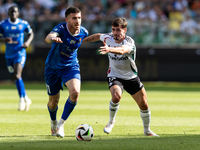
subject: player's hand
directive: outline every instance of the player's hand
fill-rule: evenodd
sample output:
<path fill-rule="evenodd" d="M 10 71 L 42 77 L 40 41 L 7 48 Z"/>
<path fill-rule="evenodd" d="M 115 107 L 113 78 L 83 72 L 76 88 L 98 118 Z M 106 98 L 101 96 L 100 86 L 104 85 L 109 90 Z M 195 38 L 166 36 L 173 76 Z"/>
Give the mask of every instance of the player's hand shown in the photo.
<path fill-rule="evenodd" d="M 102 54 L 107 54 L 110 50 L 110 49 L 106 43 L 104 42 L 103 41 L 104 46 L 101 46 L 99 51 L 101 55 Z"/>
<path fill-rule="evenodd" d="M 8 37 L 6 37 L 5 40 L 6 43 L 11 44 L 17 44 L 19 42 L 17 41 L 13 41 L 12 38 Z"/>
<path fill-rule="evenodd" d="M 22 47 L 26 49 L 27 47 L 28 49 L 29 44 L 25 42 L 26 43 L 23 43 Z"/>
<path fill-rule="evenodd" d="M 51 40 L 52 42 L 63 43 L 63 42 L 60 37 L 52 37 Z"/>

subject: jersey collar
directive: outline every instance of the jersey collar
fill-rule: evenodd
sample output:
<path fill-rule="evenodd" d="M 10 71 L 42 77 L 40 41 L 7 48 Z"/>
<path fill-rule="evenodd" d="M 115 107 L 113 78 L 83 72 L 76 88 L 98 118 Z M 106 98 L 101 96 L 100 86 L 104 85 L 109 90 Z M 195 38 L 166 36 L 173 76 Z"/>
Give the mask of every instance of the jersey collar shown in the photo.
<path fill-rule="evenodd" d="M 9 19 L 11 18 L 8 18 L 9 23 L 14 24 L 18 24 L 19 23 L 19 19 L 17 18 L 15 22 L 13 22 Z"/>

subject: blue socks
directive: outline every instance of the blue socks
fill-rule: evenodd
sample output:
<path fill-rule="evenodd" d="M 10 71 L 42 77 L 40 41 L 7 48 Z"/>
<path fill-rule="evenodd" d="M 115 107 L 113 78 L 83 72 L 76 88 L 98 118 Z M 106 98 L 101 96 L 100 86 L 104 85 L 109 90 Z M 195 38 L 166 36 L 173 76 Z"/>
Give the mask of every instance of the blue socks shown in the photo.
<path fill-rule="evenodd" d="M 26 95 L 26 93 L 24 83 L 22 79 L 22 78 L 17 79 L 19 80 L 15 80 L 16 88 L 17 86 L 18 93 L 20 97 L 21 99 L 21 97 L 25 97 Z"/>
<path fill-rule="evenodd" d="M 52 110 L 47 106 L 50 116 L 51 120 L 54 120 L 52 121 L 56 120 L 57 110 L 58 110 L 58 106 L 57 105 L 56 109 Z"/>
<path fill-rule="evenodd" d="M 64 120 L 68 120 L 67 119 L 75 107 L 76 106 L 76 102 L 73 102 L 68 98 L 65 104 L 64 109 L 62 115 L 62 117 L 60 117 Z M 56 109 L 52 110 L 47 106 L 50 116 L 51 120 L 56 120 L 57 110 L 58 110 L 58 106 L 57 105 Z"/>
<path fill-rule="evenodd" d="M 69 97 L 68 98 L 65 104 L 62 116 L 61 118 L 64 120 L 68 120 L 67 119 L 75 107 L 76 106 L 76 102 L 72 102 Z"/>

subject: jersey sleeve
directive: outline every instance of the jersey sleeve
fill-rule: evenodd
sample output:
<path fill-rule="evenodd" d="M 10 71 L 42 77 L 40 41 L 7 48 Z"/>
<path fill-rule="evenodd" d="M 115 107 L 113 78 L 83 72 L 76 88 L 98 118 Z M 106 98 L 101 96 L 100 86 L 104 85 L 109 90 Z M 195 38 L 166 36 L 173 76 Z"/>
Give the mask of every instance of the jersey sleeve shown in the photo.
<path fill-rule="evenodd" d="M 64 24 L 58 24 L 60 25 L 55 26 L 51 32 L 52 34 L 52 32 L 57 33 L 58 36 L 62 36 L 62 35 L 64 28 Z"/>
<path fill-rule="evenodd" d="M 100 40 L 104 42 L 106 41 L 104 40 L 110 36 L 107 34 L 101 34 L 100 36 Z"/>
<path fill-rule="evenodd" d="M 85 34 L 85 37 L 84 38 L 88 36 L 89 34 L 88 30 L 86 28 L 82 27 L 83 30 Z"/>
<path fill-rule="evenodd" d="M 129 54 L 131 51 L 135 51 L 136 49 L 135 43 L 133 39 L 132 38 L 127 36 L 124 40 L 124 44 L 122 45 L 126 45 L 129 49 Z"/>
<path fill-rule="evenodd" d="M 30 25 L 27 21 L 24 20 L 22 21 L 25 26 L 26 26 L 25 31 L 25 32 L 29 34 L 33 32 L 33 31 Z"/>

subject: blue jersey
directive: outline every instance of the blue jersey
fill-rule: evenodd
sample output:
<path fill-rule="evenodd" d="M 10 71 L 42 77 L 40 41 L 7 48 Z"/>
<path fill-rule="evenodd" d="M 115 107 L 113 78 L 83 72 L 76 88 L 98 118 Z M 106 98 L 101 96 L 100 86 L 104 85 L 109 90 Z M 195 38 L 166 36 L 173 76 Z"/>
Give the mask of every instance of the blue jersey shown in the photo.
<path fill-rule="evenodd" d="M 24 42 L 24 32 L 29 33 L 33 32 L 28 22 L 19 18 L 14 22 L 11 22 L 10 19 L 6 19 L 0 22 L 0 36 L 1 34 L 4 38 L 9 37 L 11 37 L 14 42 L 15 40 L 15 43 L 14 44 L 10 44 L 6 43 L 6 47 L 5 58 L 13 58 L 17 55 L 24 55 L 26 52 L 25 48 L 22 47 L 22 46 Z"/>
<path fill-rule="evenodd" d="M 47 67 L 49 67 L 56 70 L 65 68 L 69 66 L 79 65 L 79 63 L 77 57 L 77 53 L 78 49 L 82 42 L 84 38 L 88 36 L 88 32 L 85 28 L 81 26 L 80 28 L 80 32 L 77 34 L 73 35 L 69 32 L 67 27 L 67 23 L 62 23 L 54 27 L 54 29 L 50 32 L 56 32 L 63 42 L 63 43 L 52 42 L 52 46 L 49 52 L 45 63 Z"/>

